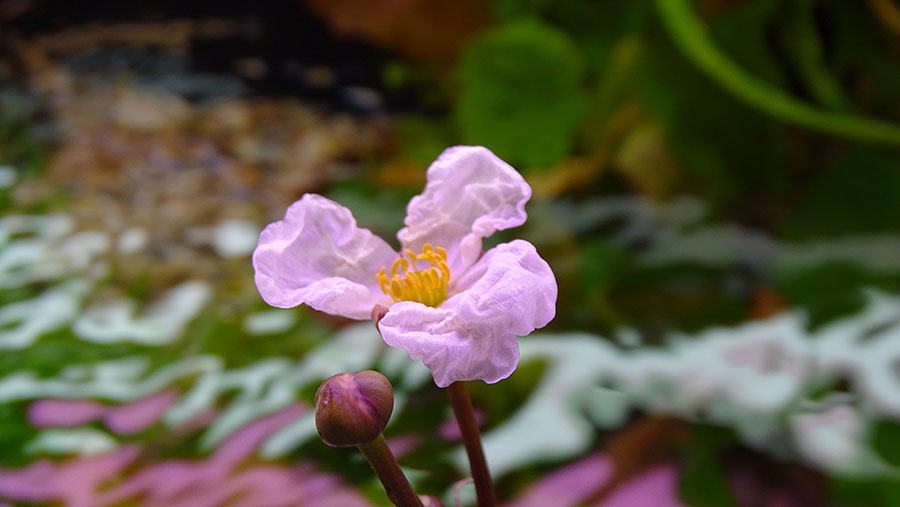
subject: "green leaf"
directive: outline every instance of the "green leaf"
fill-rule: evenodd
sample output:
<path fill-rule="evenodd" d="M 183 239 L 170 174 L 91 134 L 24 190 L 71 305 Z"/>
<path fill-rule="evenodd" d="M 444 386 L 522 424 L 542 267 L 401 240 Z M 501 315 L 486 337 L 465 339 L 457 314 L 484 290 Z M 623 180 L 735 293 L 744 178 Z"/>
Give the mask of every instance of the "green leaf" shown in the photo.
<path fill-rule="evenodd" d="M 895 506 L 900 505 L 900 481 L 892 479 L 835 478 L 832 482 L 830 487 L 832 500 L 830 504 L 836 507 L 860 507 L 883 506 Z"/>
<path fill-rule="evenodd" d="M 642 51 L 646 55 L 635 87 L 641 103 L 652 116 L 659 119 L 664 127 L 668 146 L 681 164 L 694 189 L 710 199 L 713 208 L 748 208 L 739 204 L 743 201 L 751 201 L 754 207 L 761 207 L 769 199 L 774 207 L 780 206 L 780 195 L 787 187 L 791 172 L 788 162 L 792 147 L 788 145 L 784 126 L 763 113 L 748 106 L 727 93 L 684 58 L 668 38 L 649 38 Z M 717 48 L 761 80 L 774 86 L 783 80 L 771 55 L 762 44 L 769 15 L 768 2 L 742 4 L 710 20 L 709 30 Z"/>
<path fill-rule="evenodd" d="M 731 492 L 718 458 L 720 452 L 735 442 L 734 433 L 729 429 L 711 426 L 696 426 L 692 433 L 691 440 L 685 454 L 685 459 L 679 484 L 679 495 L 686 504 L 696 507 L 736 507 L 737 504 Z"/>
<path fill-rule="evenodd" d="M 4 450 L 0 454 L 0 467 L 24 467 L 34 458 L 24 453 L 24 443 L 29 441 L 35 437 L 38 431 L 29 424 L 25 415 L 27 408 L 25 402 L 17 402 L 0 404 L 0 427 L 2 431 L 0 435 L 0 449 Z"/>
<path fill-rule="evenodd" d="M 580 279 L 581 289 L 585 292 L 606 291 L 624 275 L 632 266 L 633 261 L 628 251 L 624 248 L 611 242 L 600 239 L 589 238 L 582 246 L 580 258 L 582 266 L 582 275 Z"/>
<path fill-rule="evenodd" d="M 893 151 L 870 148 L 860 148 L 845 153 L 831 164 L 800 200 L 787 226 L 788 237 L 801 238 L 867 232 L 894 232 L 900 230 L 900 174 L 900 155 Z"/>
<path fill-rule="evenodd" d="M 871 9 L 861 8 L 859 4 L 842 0 L 817 0 L 817 19 L 827 37 L 826 54 L 830 71 L 853 89 L 852 97 L 857 107 L 873 116 L 895 121 L 900 120 L 900 103 L 897 99 L 897 91 L 900 86 L 900 61 L 896 56 L 896 50 L 888 41 L 887 32 Z"/>
<path fill-rule="evenodd" d="M 900 422 L 883 420 L 876 423 L 873 430 L 872 437 L 873 447 L 882 459 L 895 466 L 900 466 Z"/>
<path fill-rule="evenodd" d="M 513 165 L 529 168 L 551 166 L 569 152 L 576 129 L 583 115 L 587 98 L 582 85 L 583 67 L 581 55 L 565 34 L 538 21 L 523 20 L 489 30 L 473 42 L 464 53 L 459 71 L 459 77 L 462 89 L 455 113 L 458 126 L 466 143 L 485 145 Z"/>
<path fill-rule="evenodd" d="M 777 267 L 775 279 L 777 289 L 792 305 L 801 306 L 808 312 L 811 325 L 815 327 L 840 317 L 849 315 L 861 309 L 865 304 L 865 298 L 861 288 L 882 285 L 890 279 L 867 273 L 862 267 L 842 262 L 831 262 L 800 270 L 793 270 Z"/>
<path fill-rule="evenodd" d="M 496 15 L 499 19 L 506 21 L 523 17 L 539 18 L 567 33 L 575 42 L 586 58 L 590 71 L 595 72 L 600 80 L 606 80 L 612 50 L 618 41 L 642 31 L 648 20 L 652 17 L 650 0 L 632 0 L 625 2 L 618 0 L 496 0 L 494 4 Z"/>

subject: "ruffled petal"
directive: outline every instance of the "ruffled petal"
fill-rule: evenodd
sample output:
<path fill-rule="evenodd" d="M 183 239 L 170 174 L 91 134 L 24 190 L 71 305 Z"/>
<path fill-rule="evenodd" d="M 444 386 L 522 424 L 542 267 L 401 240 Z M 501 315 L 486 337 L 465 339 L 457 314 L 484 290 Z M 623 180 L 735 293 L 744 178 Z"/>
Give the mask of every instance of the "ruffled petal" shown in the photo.
<path fill-rule="evenodd" d="M 548 324 L 555 316 L 557 294 L 558 290 L 555 277 L 548 264 L 541 258 L 532 244 L 524 240 L 515 240 L 497 246 L 484 254 L 472 268 L 456 281 L 456 288 L 460 291 L 444 304 L 455 307 L 460 320 L 468 325 L 481 322 L 492 322 L 509 330 L 521 337 Z"/>
<path fill-rule="evenodd" d="M 443 388 L 454 382 L 480 379 L 488 383 L 495 383 L 511 375 L 518 363 L 519 351 L 516 335 L 508 330 L 480 326 L 469 328 L 460 325 L 454 309 L 429 307 L 416 302 L 400 302 L 394 304 L 378 326 L 384 340 L 388 345 L 406 349 L 413 360 L 423 359 L 424 364 L 431 370 L 436 385 Z"/>
<path fill-rule="evenodd" d="M 366 229 L 358 228 L 354 218 L 349 210 L 328 199 L 316 194 L 307 194 L 288 208 L 284 220 L 270 224 L 261 233 L 259 243 L 252 257 L 257 288 L 265 301 L 273 306 L 286 308 L 304 304 L 327 313 L 362 320 L 370 318 L 372 308 L 376 303 L 385 304 L 391 301 L 381 292 L 375 276 L 382 266 L 389 265 L 398 256 L 387 243 Z"/>
<path fill-rule="evenodd" d="M 486 148 L 475 146 L 457 146 L 446 150 L 428 169 L 426 186 L 423 193 L 413 198 L 408 205 L 404 228 L 398 232 L 398 238 L 405 247 L 419 252 L 425 243 L 444 247 L 448 253 L 448 263 L 453 274 L 462 273 L 478 259 L 482 248 L 481 239 L 488 237 L 496 231 L 519 226 L 526 220 L 525 203 L 531 198 L 531 189 L 518 172 Z"/>
<path fill-rule="evenodd" d="M 437 386 L 444 387 L 455 381 L 480 379 L 491 384 L 507 377 L 516 369 L 519 355 L 517 338 L 547 324 L 555 315 L 557 287 L 552 271 L 529 242 L 518 240 L 490 249 L 459 281 L 465 289 L 446 301 L 437 309 L 416 303 L 402 302 L 394 304 L 378 326 L 387 345 L 406 349 L 413 360 L 422 359 L 431 370 Z"/>

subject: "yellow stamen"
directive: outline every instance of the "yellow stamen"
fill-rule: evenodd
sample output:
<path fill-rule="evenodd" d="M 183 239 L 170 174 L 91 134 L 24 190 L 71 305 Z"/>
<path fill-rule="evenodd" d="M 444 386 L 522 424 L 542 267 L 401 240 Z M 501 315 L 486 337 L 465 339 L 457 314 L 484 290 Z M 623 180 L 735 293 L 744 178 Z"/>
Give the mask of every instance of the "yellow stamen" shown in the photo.
<path fill-rule="evenodd" d="M 440 305 L 446 298 L 450 276 L 450 270 L 446 262 L 447 254 L 445 249 L 441 247 L 434 247 L 430 244 L 425 244 L 421 254 L 417 254 L 407 248 L 404 252 L 408 260 L 401 255 L 391 266 L 391 276 L 388 277 L 386 267 L 382 267 L 376 276 L 383 293 L 390 296 L 394 301 L 413 301 L 434 307 Z M 420 270 L 417 265 L 417 261 L 426 261 L 431 265 L 426 269 Z"/>

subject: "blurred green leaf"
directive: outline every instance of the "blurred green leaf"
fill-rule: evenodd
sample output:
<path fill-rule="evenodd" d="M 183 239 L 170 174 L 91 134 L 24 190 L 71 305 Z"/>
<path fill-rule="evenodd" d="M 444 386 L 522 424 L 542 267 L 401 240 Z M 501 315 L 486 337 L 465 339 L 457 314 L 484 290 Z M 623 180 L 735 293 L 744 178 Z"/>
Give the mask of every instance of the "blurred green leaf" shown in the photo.
<path fill-rule="evenodd" d="M 582 85 L 583 71 L 582 56 L 566 35 L 550 26 L 534 20 L 522 20 L 490 30 L 473 42 L 463 56 L 458 75 L 462 88 L 455 114 L 465 142 L 484 145 L 515 166 L 532 168 L 552 165 L 568 154 L 587 99 Z"/>
<path fill-rule="evenodd" d="M 623 38 L 634 35 L 643 29 L 649 16 L 652 2 L 645 0 L 633 0 L 626 2 L 614 0 L 496 0 L 494 9 L 499 19 L 506 21 L 523 17 L 538 18 L 562 30 L 571 37 L 586 57 L 588 67 L 597 74 L 598 79 L 604 81 L 614 46 Z"/>
<path fill-rule="evenodd" d="M 427 167 L 449 146 L 453 144 L 452 125 L 443 119 L 437 119 L 408 115 L 397 118 L 395 127 L 401 142 L 399 148 L 402 154 L 414 163 L 420 164 L 423 168 Z"/>
<path fill-rule="evenodd" d="M 24 452 L 25 444 L 37 435 L 38 430 L 30 426 L 25 415 L 27 408 L 25 402 L 0 404 L 0 450 L 0 467 L 22 467 L 28 464 L 34 458 Z"/>
<path fill-rule="evenodd" d="M 897 99 L 897 91 L 900 87 L 900 59 L 889 34 L 869 9 L 861 7 L 859 3 L 840 0 L 817 0 L 817 17 L 827 35 L 825 50 L 831 72 L 841 80 L 853 86 L 854 91 L 852 95 L 854 102 L 872 115 L 900 121 L 900 103 Z"/>
<path fill-rule="evenodd" d="M 832 505 L 836 507 L 862 507 L 885 506 L 895 506 L 900 505 L 900 480 L 890 479 L 834 478 L 831 484 Z"/>
<path fill-rule="evenodd" d="M 824 52 L 822 35 L 816 22 L 816 14 L 817 0 L 796 0 L 798 1 L 781 4 L 781 33 L 785 49 L 792 61 L 792 69 L 802 83 L 811 98 L 830 109 L 840 111 L 851 111 L 853 108 L 827 64 Z"/>
<path fill-rule="evenodd" d="M 716 16 L 710 28 L 715 42 L 732 58 L 755 77 L 775 86 L 784 86 L 785 80 L 772 52 L 767 36 L 772 22 L 779 13 L 777 9 L 780 3 L 778 0 L 759 0 L 751 2 L 744 2 L 726 10 Z"/>
<path fill-rule="evenodd" d="M 582 275 L 581 282 L 584 292 L 604 291 L 622 277 L 632 264 L 632 258 L 629 252 L 622 246 L 600 239 L 594 240 L 588 239 L 582 247 L 581 251 Z"/>
<path fill-rule="evenodd" d="M 888 276 L 883 273 L 874 273 L 867 271 L 865 267 L 842 262 L 830 262 L 802 270 L 790 270 L 776 269 L 775 280 L 777 290 L 793 305 L 802 307 L 808 312 L 811 325 L 815 327 L 837 318 L 851 314 L 861 309 L 866 303 L 863 289 L 868 288 L 896 289 L 900 283 L 898 275 Z"/>
<path fill-rule="evenodd" d="M 697 266 L 678 265 L 665 268 L 633 270 L 628 273 L 628 277 L 613 288 L 610 299 L 616 303 L 618 310 L 628 316 L 628 321 L 643 332 L 650 342 L 663 337 L 670 331 L 696 332 L 709 326 L 734 324 L 743 320 L 747 310 L 745 300 L 737 293 L 722 290 L 729 282 L 730 277 L 712 269 Z"/>
<path fill-rule="evenodd" d="M 895 232 L 900 230 L 900 153 L 863 147 L 847 152 L 833 161 L 801 197 L 788 222 L 786 233 L 788 237 L 802 239 L 820 236 L 882 231 Z"/>
<path fill-rule="evenodd" d="M 824 134 L 871 143 L 894 145 L 900 144 L 900 127 L 894 123 L 866 117 L 846 114 L 837 114 L 814 106 L 779 87 L 770 85 L 735 62 L 713 42 L 704 23 L 699 17 L 688 0 L 657 0 L 656 4 L 661 19 L 680 50 L 706 77 L 740 101 L 765 114 L 772 116 L 780 121 Z M 762 3 L 747 4 L 755 6 Z M 767 40 L 763 37 L 755 40 Z"/>
<path fill-rule="evenodd" d="M 875 423 L 872 433 L 872 443 L 875 450 L 880 456 L 884 460 L 894 466 L 900 466 L 900 422 L 894 421 L 883 420 Z"/>
<path fill-rule="evenodd" d="M 486 419 L 485 423 L 489 426 L 495 426 L 505 420 L 525 403 L 540 384 L 548 367 L 548 363 L 543 360 L 532 360 L 518 364 L 514 375 L 503 381 L 502 390 L 496 386 L 486 384 L 482 382 L 471 382 L 468 386 L 474 406 L 485 413 Z"/>
<path fill-rule="evenodd" d="M 385 189 L 375 187 L 368 181 L 346 181 L 331 187 L 326 196 L 351 210 L 360 227 L 367 228 L 390 243 L 394 241 L 395 234 L 402 226 L 408 201 L 421 190 L 421 188 Z"/>
<path fill-rule="evenodd" d="M 504 20 L 524 16 L 535 16 L 545 9 L 550 5 L 554 3 L 550 0 L 495 0 L 493 3 L 493 8 L 495 15 L 499 18 Z M 560 8 L 565 9 L 570 2 L 563 1 L 557 3 L 562 5 Z"/>
<path fill-rule="evenodd" d="M 741 203 L 752 202 L 755 207 L 765 207 L 765 201 L 772 201 L 771 206 L 776 206 L 789 181 L 789 148 L 784 127 L 765 115 L 747 106 L 725 92 L 689 63 L 667 38 L 650 38 L 644 48 L 646 54 L 637 85 L 640 101 L 650 113 L 662 121 L 669 146 L 684 168 L 688 188 L 702 193 L 715 208 L 745 208 Z M 710 21 L 710 32 L 717 46 L 737 63 L 768 83 L 780 83 L 782 79 L 773 58 L 765 46 L 767 20 L 771 12 L 771 2 L 752 2 L 733 8 Z"/>
<path fill-rule="evenodd" d="M 719 427 L 698 425 L 693 428 L 691 438 L 688 447 L 685 452 L 685 458 L 679 484 L 679 495 L 686 504 L 695 507 L 736 507 L 737 504 L 731 492 L 718 458 L 720 453 L 729 446 L 734 444 L 736 440 L 734 433 L 729 429 Z"/>

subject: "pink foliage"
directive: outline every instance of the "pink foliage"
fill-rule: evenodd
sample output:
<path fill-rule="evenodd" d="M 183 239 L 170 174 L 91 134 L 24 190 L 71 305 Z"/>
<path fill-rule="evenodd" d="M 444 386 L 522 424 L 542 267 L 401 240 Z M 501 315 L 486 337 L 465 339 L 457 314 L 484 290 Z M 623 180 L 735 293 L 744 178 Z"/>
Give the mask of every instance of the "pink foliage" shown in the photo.
<path fill-rule="evenodd" d="M 29 422 L 35 427 L 39 428 L 62 427 L 74 427 L 89 423 L 100 418 L 107 410 L 106 405 L 88 400 L 71 400 L 46 398 L 38 400 L 29 405 L 27 415 Z"/>
<path fill-rule="evenodd" d="M 67 428 L 79 426 L 93 422 L 102 418 L 109 429 L 118 434 L 134 434 L 146 429 L 158 421 L 169 407 L 178 399 L 178 393 L 174 390 L 167 390 L 118 406 L 110 406 L 92 400 L 39 399 L 29 405 L 27 415 L 29 422 L 36 428 Z"/>
<path fill-rule="evenodd" d="M 581 505 L 601 490 L 613 476 L 613 463 L 609 458 L 601 454 L 594 454 L 562 468 L 546 476 L 534 484 L 517 499 L 507 505 L 510 507 L 541 507 L 550 506 L 561 507 Z M 645 472 L 614 489 L 610 494 L 598 502 L 591 504 L 595 507 L 630 507 L 634 506 L 679 507 L 683 505 L 677 497 L 677 471 L 673 465 L 660 465 Z"/>
<path fill-rule="evenodd" d="M 444 439 L 448 441 L 462 441 L 462 435 L 457 419 L 454 417 L 443 422 L 438 428 L 438 434 Z M 476 422 L 479 428 L 481 428 L 485 421 L 486 417 L 483 411 L 475 409 L 474 413 Z"/>
<path fill-rule="evenodd" d="M 296 404 L 252 422 L 225 440 L 208 459 L 203 461 L 167 460 L 146 465 L 141 460 L 142 450 L 137 446 L 125 446 L 106 454 L 78 458 L 59 464 L 43 459 L 19 470 L 0 470 L 0 498 L 13 501 L 38 502 L 57 502 L 70 507 L 95 507 L 134 502 L 150 507 L 212 507 L 222 505 L 265 507 L 303 505 L 355 507 L 371 505 L 363 496 L 343 485 L 337 477 L 317 472 L 309 463 L 294 466 L 258 465 L 248 463 L 248 459 L 267 436 L 305 413 L 306 407 Z M 148 401 L 144 400 L 129 407 L 117 423 L 129 431 L 141 426 L 137 423 L 156 418 L 170 401 L 165 395 Z"/>
<path fill-rule="evenodd" d="M 104 419 L 107 427 L 112 431 L 119 434 L 131 434 L 140 432 L 155 423 L 178 398 L 178 393 L 174 390 L 166 390 L 124 405 L 110 408 L 106 413 Z"/>

